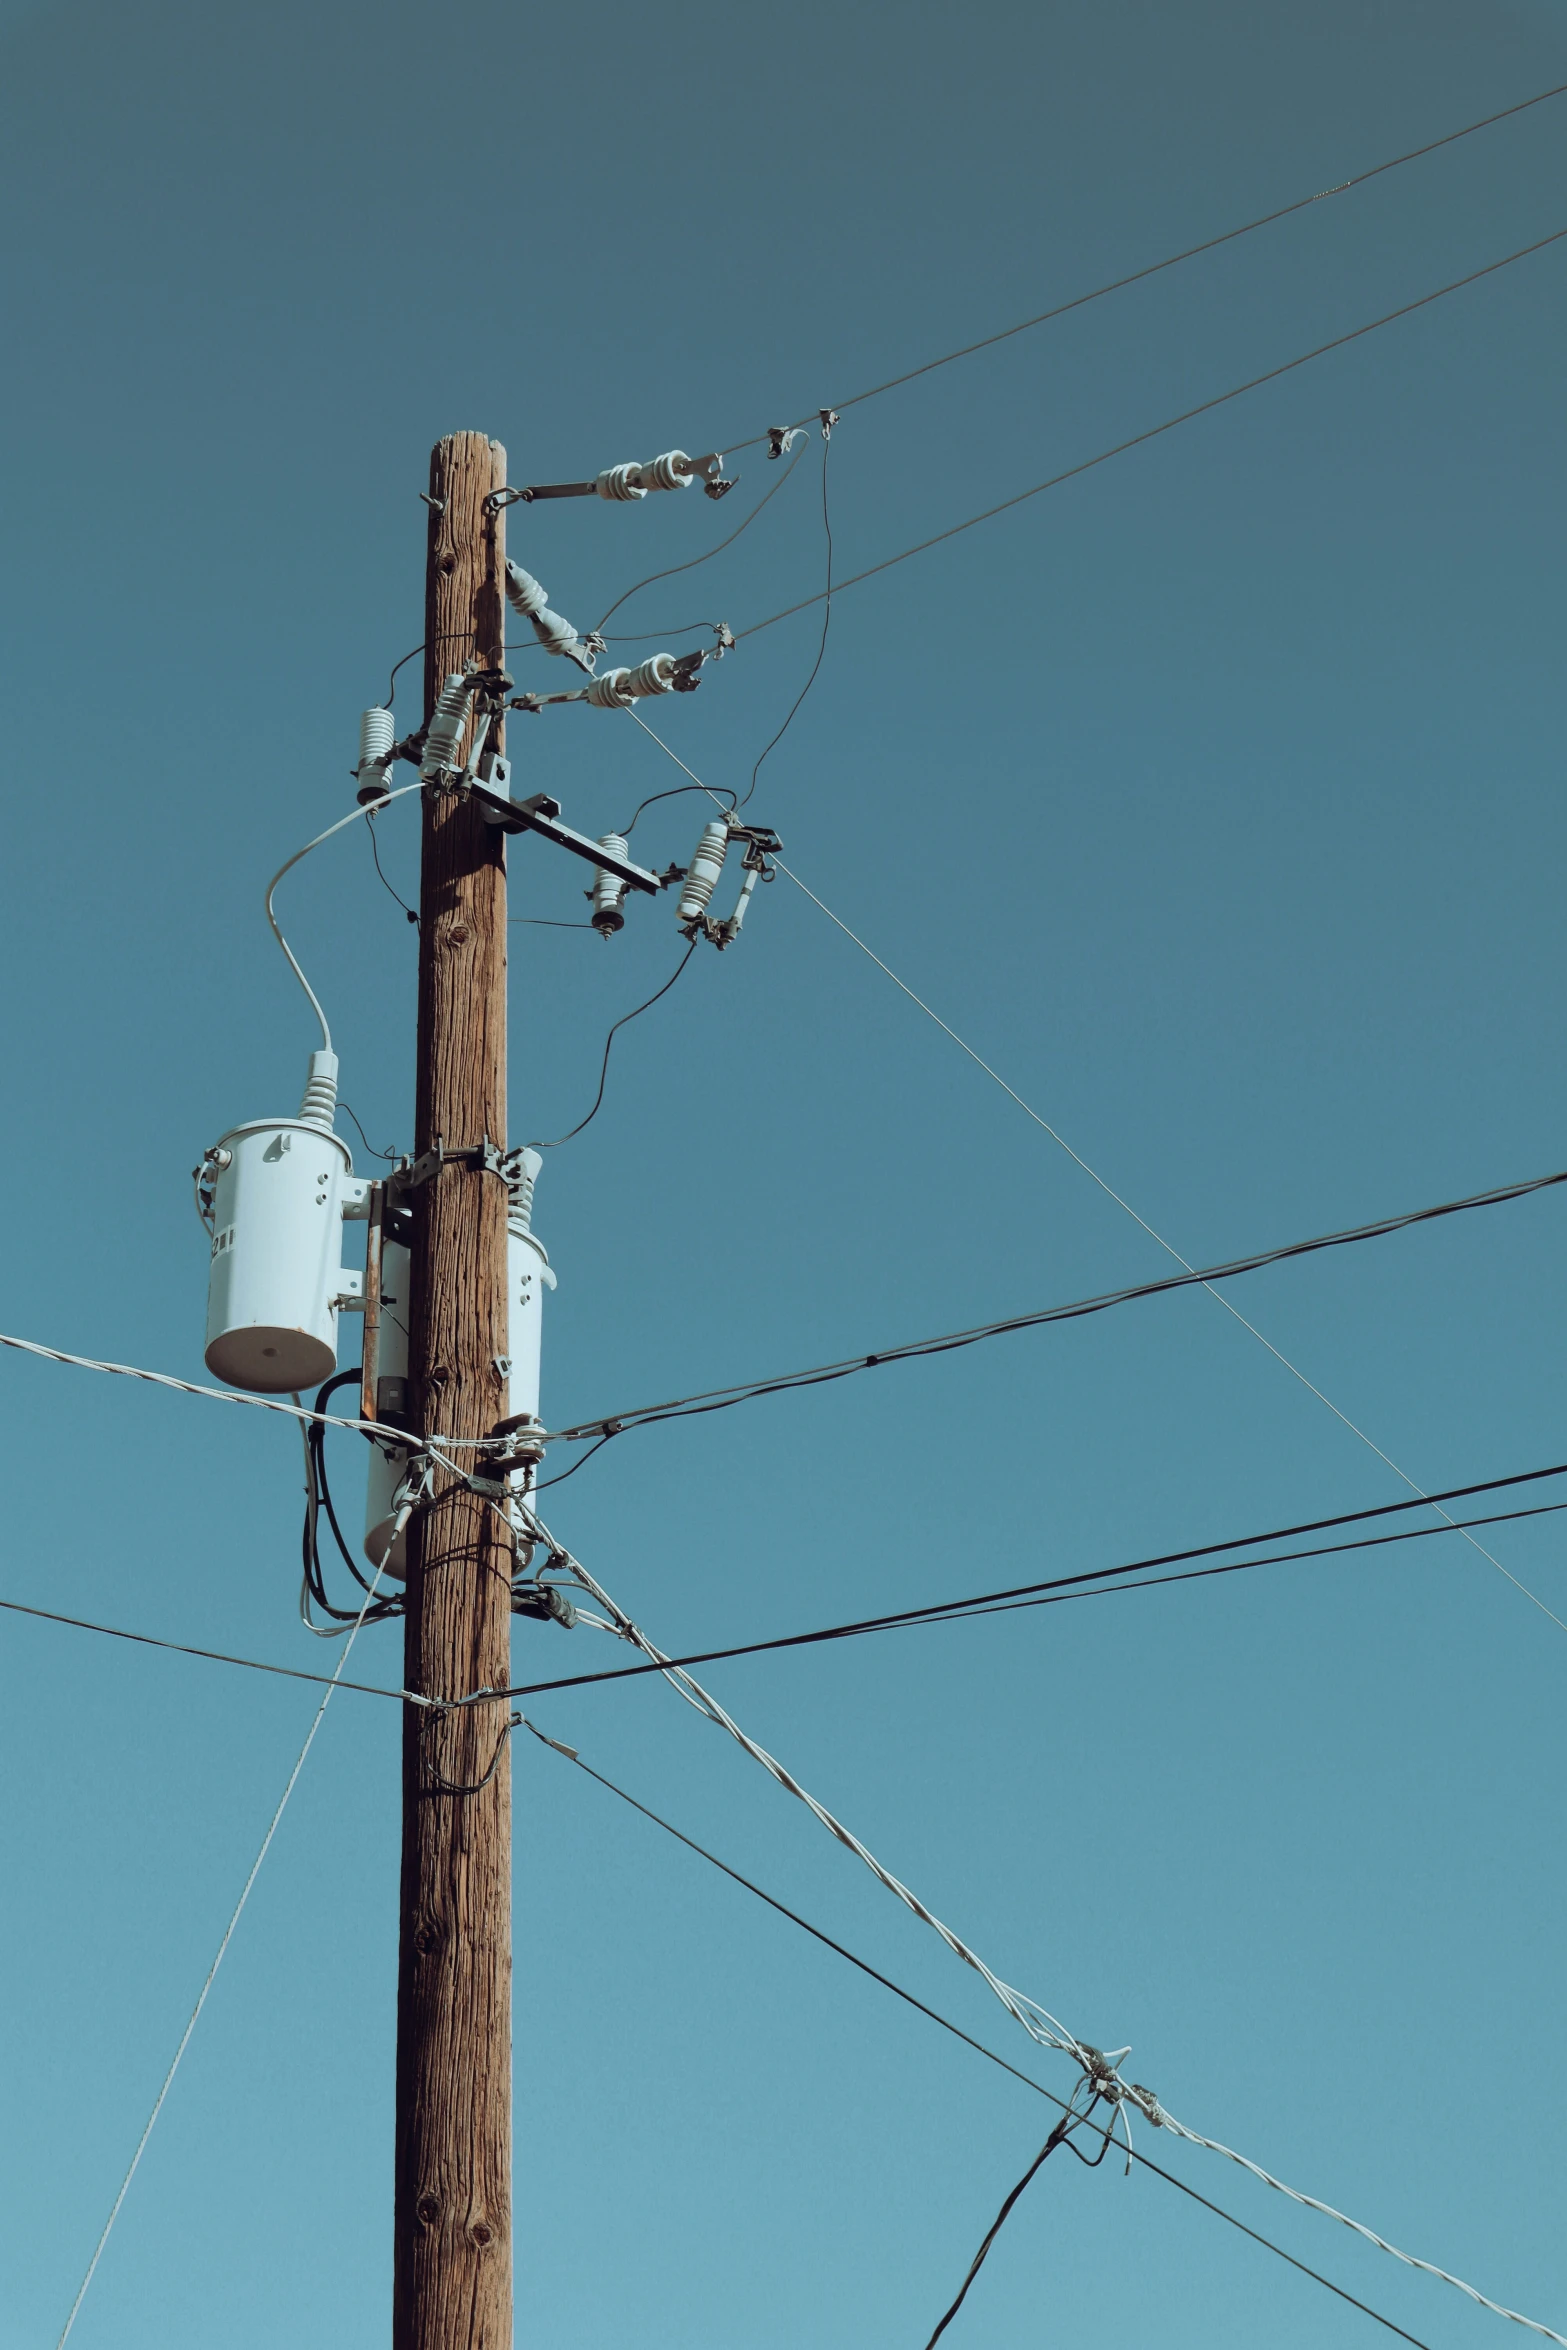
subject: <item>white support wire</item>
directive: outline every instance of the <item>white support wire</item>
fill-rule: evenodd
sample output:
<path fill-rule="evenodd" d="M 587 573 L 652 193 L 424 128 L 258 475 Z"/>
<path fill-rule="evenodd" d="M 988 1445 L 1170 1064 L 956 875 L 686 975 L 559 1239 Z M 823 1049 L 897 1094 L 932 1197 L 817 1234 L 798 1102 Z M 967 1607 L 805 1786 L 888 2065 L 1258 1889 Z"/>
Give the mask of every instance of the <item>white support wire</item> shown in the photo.
<path fill-rule="evenodd" d="M 295 1419 L 387 1439 L 407 1450 L 410 1432 L 387 1424 L 321 1412 L 275 1398 L 196 1383 L 135 1366 L 88 1357 L 0 1332 L 0 1348 L 18 1351 L 38 1359 L 110 1375 L 117 1375 L 182 1394 L 275 1412 Z M 445 1455 L 447 1451 L 482 1448 L 491 1439 L 455 1437 L 437 1433 L 417 1440 L 441 1465 L 463 1474 Z"/>
<path fill-rule="evenodd" d="M 56 2350 L 64 2350 L 120 2212 L 251 1893 L 307 1759 L 333 1695 L 342 1678 L 355 1641 L 373 1601 L 392 1548 L 415 1504 L 416 1496 L 410 1495 L 401 1509 L 393 1533 L 333 1673 L 329 1679 L 190 2014 L 57 2341 Z"/>
<path fill-rule="evenodd" d="M 282 932 L 273 909 L 273 899 L 276 888 L 289 871 L 307 855 L 349 824 L 377 813 L 392 801 L 422 788 L 422 779 L 356 808 L 338 820 L 289 858 L 277 871 L 268 886 L 265 897 L 266 917 L 279 946 L 312 1007 L 321 1026 L 324 1050 L 333 1051 L 330 1029 L 326 1015 L 308 979 Z"/>
<path fill-rule="evenodd" d="M 1567 2350 L 1567 2336 L 1489 2297 L 1449 2271 L 1406 2252 L 1375 2231 L 1323 2201 L 1290 2186 L 1253 2161 L 1175 2119 L 1150 2089 L 1123 2079 L 1119 2068 L 1131 2051 L 1123 2049 L 1106 2054 L 1081 2041 L 1037 2002 L 1003 1982 L 978 1955 L 939 1919 L 769 1753 L 745 1733 L 723 1707 L 685 1671 L 674 1667 L 662 1675 L 696 1711 L 725 1731 L 785 1790 L 800 1800 L 835 1839 L 864 1863 L 874 1877 L 976 1972 L 1036 2044 L 1073 2057 L 1093 2095 L 1112 2105 L 1131 2153 L 1130 2109 L 1181 2139 L 1226 2158 L 1296 2204 L 1330 2218 L 1406 2266 L 1451 2286 L 1476 2304 Z M 575 1556 L 558 1544 L 533 1510 L 524 1505 L 525 1514 L 553 1557 L 607 1609 L 621 1635 L 655 1664 L 667 1664 L 669 1658 L 641 1631 Z"/>

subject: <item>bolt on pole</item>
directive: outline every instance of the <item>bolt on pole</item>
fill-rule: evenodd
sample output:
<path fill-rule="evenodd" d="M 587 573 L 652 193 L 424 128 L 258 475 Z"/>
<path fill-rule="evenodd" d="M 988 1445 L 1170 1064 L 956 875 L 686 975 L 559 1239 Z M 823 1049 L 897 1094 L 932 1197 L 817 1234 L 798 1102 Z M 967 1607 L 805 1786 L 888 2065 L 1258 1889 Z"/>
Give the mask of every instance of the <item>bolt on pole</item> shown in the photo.
<path fill-rule="evenodd" d="M 483 1704 L 431 1719 L 427 1708 L 405 1707 L 397 2054 L 393 2350 L 512 2350 L 511 2137 L 511 1814 L 509 1756 L 495 1745 L 506 1737 L 504 1708 Z M 415 1152 L 506 1141 L 506 898 L 504 837 L 466 796 L 429 789 L 423 802 Z M 409 1404 L 420 1432 L 472 1439 L 490 1433 L 507 1407 L 507 1197 L 505 1183 L 473 1162 L 444 1163 L 414 1194 Z M 441 1699 L 508 1684 L 513 1546 L 498 1512 L 446 1471 L 438 1471 L 431 1499 L 412 1518 L 408 1539 L 405 1687 Z M 504 512 L 485 503 L 506 481 L 506 451 L 481 433 L 445 438 L 432 450 L 426 590 L 425 723 L 444 679 L 472 657 L 487 668 L 504 666 Z"/>

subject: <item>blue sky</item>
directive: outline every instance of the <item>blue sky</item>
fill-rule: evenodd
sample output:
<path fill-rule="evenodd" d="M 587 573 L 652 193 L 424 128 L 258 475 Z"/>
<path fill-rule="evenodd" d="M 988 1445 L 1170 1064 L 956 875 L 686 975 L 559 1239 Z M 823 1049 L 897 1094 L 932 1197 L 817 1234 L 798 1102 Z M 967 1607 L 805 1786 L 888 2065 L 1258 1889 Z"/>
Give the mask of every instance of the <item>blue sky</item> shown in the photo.
<path fill-rule="evenodd" d="M 451 429 L 493 432 L 521 482 L 736 442 L 1567 78 L 1567 37 L 1544 4 L 831 9 L 526 14 L 481 1 L 237 12 L 28 0 L 1 13 L 8 438 L 3 636 L 9 720 L 5 1331 L 199 1378 L 206 1266 L 187 1171 L 223 1127 L 297 1100 L 314 1032 L 260 912 L 266 877 L 350 803 L 358 713 L 420 634 L 427 448 Z M 795 871 L 1185 1256 L 1206 1262 L 1559 1166 L 1562 247 L 1553 248 L 844 595 L 818 680 L 756 794 Z M 1559 1806 L 1567 1635 L 1458 1542 L 712 1668 L 719 1696 L 999 1971 L 1130 2066 L 1190 2123 L 1563 2331 Z M 518 2342 L 774 2347 L 923 2343 L 1048 2117 L 1030 2097 L 531 1743 L 515 1757 Z M 556 1423 L 1157 1275 L 1155 1244 L 782 878 L 615 1050 L 604 1112 L 542 1175 L 535 1216 L 560 1278 L 546 1317 L 545 1412 Z M 557 1531 L 665 1645 L 720 1645 L 1400 1498 L 1392 1471 L 1207 1297 L 1190 1294 L 613 1444 L 557 1500 Z M 313 1708 L 307 1689 L 6 1618 L 4 2344 L 52 2343 Z M 72 2337 L 81 2346 L 382 2342 L 388 2332 L 398 1789 L 395 1709 L 346 1695 L 331 1710 Z M 857 570 L 1190 404 L 1567 224 L 1561 100 L 844 416 L 830 458 L 839 573 Z M 296 1614 L 300 1461 L 284 1424 L 8 1355 L 0 1367 L 12 1456 L 0 1596 L 316 1669 Z M 1559 1193 L 1250 1278 L 1234 1302 L 1380 1449 L 1430 1489 L 1561 1456 Z M 1353 2346 L 1381 2330 L 1150 2177 L 1052 2163 L 1013 2218 L 949 2341 Z M 1050 2087 L 1066 2086 L 965 1971 L 718 1733 L 652 1682 L 538 1701 L 540 1725 Z M 285 922 L 333 1016 L 346 1094 L 378 1145 L 409 1139 L 415 941 L 352 828 L 284 884 Z M 589 1105 L 605 1028 L 675 965 L 667 898 L 615 939 L 512 930 L 512 1138 L 561 1132 Z M 774 477 L 753 447 L 735 492 L 514 514 L 510 549 L 583 624 L 640 576 L 704 552 Z M 628 628 L 756 622 L 823 583 L 817 445 L 733 552 L 627 607 Z M 1500 2323 L 1199 2153 L 1159 2145 L 1178 2174 L 1442 2350 L 1494 2340 Z M 742 784 L 815 657 L 811 612 L 744 641 L 659 728 L 710 782 Z M 519 778 L 596 833 L 679 775 L 622 720 L 573 708 L 513 726 Z M 577 919 L 582 874 L 532 844 L 511 857 L 512 913 Z M 1506 1567 L 1567 1615 L 1561 1537 L 1554 1518 L 1496 1531 Z M 602 1664 L 595 1634 L 518 1625 L 524 1678 Z M 650 809 L 633 844 L 657 865 L 690 854 L 698 802 Z M 409 895 L 417 830 L 407 802 L 381 822 L 386 872 Z M 355 1670 L 398 1678 L 396 1632 L 374 1631 Z"/>

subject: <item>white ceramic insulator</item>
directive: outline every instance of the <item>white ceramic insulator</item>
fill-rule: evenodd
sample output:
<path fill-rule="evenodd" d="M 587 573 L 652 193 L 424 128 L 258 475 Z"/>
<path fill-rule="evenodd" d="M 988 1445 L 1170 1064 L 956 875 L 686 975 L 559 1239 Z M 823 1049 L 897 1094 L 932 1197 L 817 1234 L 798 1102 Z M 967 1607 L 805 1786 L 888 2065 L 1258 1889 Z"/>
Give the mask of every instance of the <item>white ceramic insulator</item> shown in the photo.
<path fill-rule="evenodd" d="M 454 673 L 445 678 L 428 726 L 420 770 L 421 780 L 432 780 L 458 765 L 457 746 L 466 725 L 471 687 L 469 679 Z"/>
<path fill-rule="evenodd" d="M 361 1277 L 340 1265 L 342 1190 L 352 1171 L 347 1145 L 314 1120 L 283 1119 L 245 1124 L 224 1136 L 218 1148 L 231 1154 L 215 1182 L 205 1362 L 217 1377 L 248 1391 L 272 1394 L 315 1388 L 336 1368 L 336 1298 L 357 1292 Z M 313 1055 L 311 1089 L 335 1084 L 335 1059 Z M 332 1062 L 330 1077 L 316 1065 Z"/>
<path fill-rule="evenodd" d="M 517 1155 L 514 1172 L 508 1180 L 508 1222 L 510 1227 L 524 1234 L 530 1230 L 533 1196 L 537 1178 L 543 1164 L 542 1153 L 530 1147 L 524 1147 Z"/>
<path fill-rule="evenodd" d="M 601 471 L 596 479 L 595 486 L 600 497 L 614 502 L 627 502 L 644 498 L 648 492 L 641 479 L 642 468 L 634 462 L 617 465 Z"/>
<path fill-rule="evenodd" d="M 723 820 L 713 820 L 706 825 L 687 873 L 678 907 L 678 920 L 682 922 L 694 921 L 704 914 L 721 875 L 728 844 L 728 828 Z"/>
<path fill-rule="evenodd" d="M 505 569 L 505 590 L 508 601 L 520 616 L 531 619 L 535 613 L 543 610 L 547 603 L 547 591 L 534 577 L 513 561 L 508 560 Z"/>
<path fill-rule="evenodd" d="M 646 659 L 624 675 L 624 692 L 637 697 L 658 695 L 672 690 L 677 667 L 675 658 L 667 652 L 660 652 Z"/>
<path fill-rule="evenodd" d="M 644 463 L 636 471 L 645 490 L 669 490 L 690 488 L 694 475 L 692 461 L 683 451 L 673 450 Z"/>
<path fill-rule="evenodd" d="M 546 607 L 530 615 L 532 627 L 539 641 L 547 652 L 554 655 L 567 654 L 579 645 L 579 635 L 574 626 L 559 614 Z"/>
<path fill-rule="evenodd" d="M 405 1406 L 409 1351 L 411 1257 L 408 1250 L 394 1241 L 384 1240 L 381 1255 L 381 1301 L 377 1355 L 377 1415 Z M 395 1498 L 411 1455 L 406 1451 L 373 1438 L 370 1445 L 363 1554 L 372 1566 L 379 1566 L 392 1536 L 396 1513 Z M 406 1530 L 393 1544 L 385 1569 L 387 1575 L 402 1580 L 406 1573 Z"/>
<path fill-rule="evenodd" d="M 605 868 L 598 868 L 592 894 L 594 926 L 603 922 L 608 929 L 617 929 L 623 925 L 621 910 L 627 891 L 627 882 Z M 624 859 L 628 854 L 628 843 L 625 837 L 611 833 L 599 837 L 598 846 Z"/>
<path fill-rule="evenodd" d="M 395 739 L 395 726 L 392 712 L 380 706 L 363 711 L 360 724 L 360 770 L 368 764 L 384 764 L 392 750 Z"/>
<path fill-rule="evenodd" d="M 334 1052 L 319 1049 L 311 1054 L 309 1073 L 299 1114 L 301 1120 L 318 1126 L 330 1134 L 334 1126 L 338 1084 L 338 1058 Z"/>
<path fill-rule="evenodd" d="M 594 706 L 615 709 L 629 708 L 632 697 L 626 686 L 632 672 L 622 667 L 605 672 L 590 680 L 585 692 L 585 700 Z"/>

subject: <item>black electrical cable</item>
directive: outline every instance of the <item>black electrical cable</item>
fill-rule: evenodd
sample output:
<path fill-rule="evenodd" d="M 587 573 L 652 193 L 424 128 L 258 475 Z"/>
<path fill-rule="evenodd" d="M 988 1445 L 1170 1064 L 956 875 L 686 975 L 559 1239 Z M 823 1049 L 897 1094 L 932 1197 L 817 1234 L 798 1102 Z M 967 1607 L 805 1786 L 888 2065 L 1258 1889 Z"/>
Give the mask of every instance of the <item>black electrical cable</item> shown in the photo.
<path fill-rule="evenodd" d="M 595 1443 L 568 1469 L 541 1481 L 529 1491 L 536 1493 L 565 1481 L 576 1474 L 610 1439 L 604 1436 Z"/>
<path fill-rule="evenodd" d="M 371 847 L 375 868 L 383 886 L 402 910 L 408 923 L 418 929 L 420 925 L 418 912 L 404 901 L 388 879 L 381 864 L 375 830 L 375 820 L 373 812 L 366 824 L 366 831 Z"/>
<path fill-rule="evenodd" d="M 683 796 L 695 792 L 711 798 L 727 796 L 732 814 L 736 803 L 736 794 L 728 786 L 719 786 L 717 792 L 710 792 L 708 786 L 694 783 L 675 787 L 649 795 L 640 802 L 628 823 L 620 828 L 621 837 L 628 839 L 642 812 L 651 805 L 674 796 Z"/>
<path fill-rule="evenodd" d="M 392 1162 L 400 1155 L 393 1146 L 381 1151 L 370 1145 L 363 1125 L 350 1105 L 340 1097 L 337 1104 L 338 1109 L 348 1116 L 356 1128 L 368 1156 Z"/>
<path fill-rule="evenodd" d="M 524 1722 L 535 1738 L 570 1762 L 591 1779 L 819 1943 L 953 2037 L 1066 2114 L 1072 2110 L 1065 2101 L 734 1868 L 587 1763 L 576 1750 L 548 1736 L 531 1722 Z M 1419 2350 L 1430 2350 L 1424 2343 L 1148 2158 L 1134 2149 L 1131 2159 L 1340 2298 Z M 1101 2125 L 1089 2119 L 1083 2126 L 1098 2133 Z M 1111 2133 L 1102 2131 L 1107 2146 Z"/>
<path fill-rule="evenodd" d="M 1136 1590 L 1259 1566 L 1377 1547 L 1391 1541 L 1420 1539 L 1560 1511 L 1567 1503 L 1552 1504 L 1300 1551 L 1291 1551 L 1155 1579 L 1150 1569 L 1187 1566 L 1189 1562 L 1418 1509 L 1441 1506 L 1451 1500 L 1567 1475 L 1566 1464 L 1304 1523 L 1077 1573 L 751 1643 L 519 1686 L 497 1694 L 517 1698 L 741 1657 L 803 1647 L 920 1625 L 961 1623 L 979 1615 L 1053 1603 L 1067 1596 L 1091 1597 L 1105 1594 L 1088 1586 Z M 1126 1582 L 1119 1579 L 1146 1575 L 1148 1581 Z"/>
<path fill-rule="evenodd" d="M 1566 83 L 1550 88 L 1319 191 L 1299 199 L 1028 318 L 833 404 L 840 412 L 1087 305 L 1361 185 L 1567 92 Z M 724 442 L 723 447 L 737 453 L 770 437 L 768 432 L 748 440 Z M 813 415 L 796 419 L 793 430 L 814 420 Z"/>
<path fill-rule="evenodd" d="M 822 436 L 821 505 L 826 548 L 826 584 L 823 594 L 823 614 L 821 634 L 815 658 L 808 676 L 779 728 L 758 757 L 748 786 L 737 805 L 744 806 L 754 794 L 761 765 L 783 737 L 815 682 L 825 654 L 832 611 L 834 550 L 828 498 L 828 477 L 832 426 L 824 420 Z"/>
<path fill-rule="evenodd" d="M 527 1147 L 545 1149 L 557 1147 L 579 1135 L 596 1115 L 603 1102 L 611 1048 L 616 1034 L 620 1029 L 649 1009 L 668 993 L 687 967 L 697 943 L 693 937 L 673 973 L 651 997 L 613 1024 L 606 1037 L 597 1092 L 592 1106 L 584 1118 L 565 1134 L 550 1141 L 535 1141 Z"/>
<path fill-rule="evenodd" d="M 699 1416 L 764 1396 L 832 1382 L 876 1367 L 959 1350 L 993 1337 L 1093 1315 L 1128 1302 L 1232 1278 L 1302 1256 L 1379 1237 L 1470 1210 L 1503 1204 L 1567 1182 L 1566 1170 L 1266 1250 L 1209 1267 L 1196 1269 L 925 1339 L 911 1341 L 796 1372 L 736 1384 L 585 1421 L 551 1433 L 552 1442 L 578 1442 L 686 1416 Z"/>
<path fill-rule="evenodd" d="M 932 2350 L 962 2306 L 1002 2227 L 1020 2198 L 1046 2160 L 1067 2140 L 1069 2131 L 1086 2117 L 1069 2108 L 1054 2125 L 1044 2145 L 1004 2200 L 999 2212 L 975 2254 L 958 2292 L 929 2337 L 925 2350 Z M 1108 2134 L 1098 2160 L 1102 2161 L 1109 2143 Z"/>
<path fill-rule="evenodd" d="M 339 1553 L 353 1578 L 369 1596 L 376 1586 L 364 1574 L 339 1525 L 330 1491 L 325 1454 L 325 1428 L 318 1419 L 304 1424 L 312 1498 L 308 1497 L 302 1542 L 306 1583 L 312 1599 L 334 1622 L 359 1622 L 359 1609 L 340 1610 L 328 1599 L 319 1549 L 316 1503 L 324 1510 Z M 313 1409 L 318 1414 L 324 1411 L 329 1398 L 339 1389 L 362 1381 L 361 1368 L 335 1374 L 318 1392 Z M 403 1599 L 395 1597 L 373 1598 L 363 1614 L 366 1622 L 384 1621 L 404 1613 Z"/>
<path fill-rule="evenodd" d="M 1409 302 L 1139 432 L 836 584 L 832 592 L 836 595 L 965 532 L 1237 398 L 1485 278 L 1566 238 L 1564 227 Z M 738 642 L 824 600 L 822 592 L 803 599 L 738 632 Z"/>

